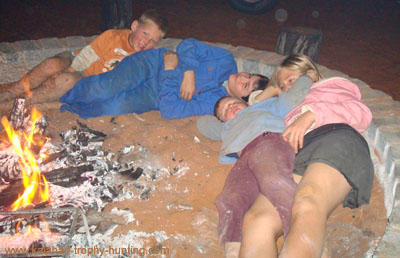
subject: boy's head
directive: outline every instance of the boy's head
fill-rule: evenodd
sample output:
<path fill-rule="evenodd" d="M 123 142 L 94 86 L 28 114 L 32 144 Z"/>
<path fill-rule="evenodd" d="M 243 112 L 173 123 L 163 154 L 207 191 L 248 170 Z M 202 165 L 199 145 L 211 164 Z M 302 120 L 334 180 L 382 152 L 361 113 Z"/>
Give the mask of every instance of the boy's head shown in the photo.
<path fill-rule="evenodd" d="M 252 74 L 245 72 L 241 72 L 236 74 L 231 74 L 228 79 L 226 86 L 225 86 L 230 96 L 240 98 L 244 98 L 248 97 L 251 92 L 259 89 L 263 89 L 268 82 L 268 78 L 264 76 L 257 74 Z"/>
<path fill-rule="evenodd" d="M 143 50 L 152 49 L 160 41 L 167 31 L 168 25 L 167 19 L 158 12 L 157 10 L 151 9 L 142 14 L 140 18 L 132 22 L 131 27 L 132 32 L 129 36 L 129 43 L 132 48 L 137 52 Z"/>
<path fill-rule="evenodd" d="M 236 116 L 238 112 L 244 109 L 249 106 L 242 100 L 234 97 L 228 96 L 219 99 L 216 103 L 214 107 L 214 114 L 220 121 L 225 122 L 232 119 Z"/>

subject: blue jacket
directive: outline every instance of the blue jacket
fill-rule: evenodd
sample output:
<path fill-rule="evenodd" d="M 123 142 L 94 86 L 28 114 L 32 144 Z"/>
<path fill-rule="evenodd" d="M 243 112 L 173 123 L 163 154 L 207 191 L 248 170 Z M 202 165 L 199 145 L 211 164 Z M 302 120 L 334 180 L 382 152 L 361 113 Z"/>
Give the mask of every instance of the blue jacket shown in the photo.
<path fill-rule="evenodd" d="M 237 72 L 237 68 L 232 54 L 228 51 L 219 47 L 211 46 L 194 39 L 189 39 L 181 41 L 177 48 L 179 63 L 175 70 L 164 71 L 163 53 L 171 51 L 163 48 L 141 51 L 124 58 L 116 68 L 109 72 L 83 78 L 68 92 L 60 100 L 63 104 L 60 110 L 73 112 L 84 118 L 131 113 L 141 113 L 153 110 L 160 110 L 163 117 L 169 119 L 181 118 L 189 116 L 211 114 L 213 113 L 213 106 L 220 97 L 228 95 L 225 87 L 221 86 L 224 81 L 228 79 L 229 75 Z M 195 74 L 196 90 L 192 100 L 186 101 L 180 97 L 180 85 L 183 78 L 183 73 L 188 70 L 193 70 Z"/>

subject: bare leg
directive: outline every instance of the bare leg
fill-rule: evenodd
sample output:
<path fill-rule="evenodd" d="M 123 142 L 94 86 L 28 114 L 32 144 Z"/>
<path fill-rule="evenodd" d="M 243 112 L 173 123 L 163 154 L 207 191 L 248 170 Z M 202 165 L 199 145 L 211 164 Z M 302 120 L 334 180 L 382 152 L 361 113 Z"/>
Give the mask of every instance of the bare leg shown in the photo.
<path fill-rule="evenodd" d="M 241 244 L 240 242 L 226 242 L 225 245 L 224 249 L 225 254 L 225 258 L 238 258 L 239 256 L 239 252 Z"/>
<path fill-rule="evenodd" d="M 0 102 L 12 99 L 21 94 L 25 92 L 25 88 L 32 89 L 36 88 L 43 83 L 49 78 L 54 75 L 66 69 L 70 66 L 71 62 L 69 59 L 61 57 L 52 57 L 47 59 L 46 59 L 31 70 L 18 81 L 12 83 L 6 84 L 1 85 L 0 88 L 2 91 L 0 95 Z"/>
<path fill-rule="evenodd" d="M 60 108 L 62 104 L 58 101 L 43 103 L 36 104 L 32 105 L 27 99 L 26 103 L 26 107 L 28 108 L 32 108 L 34 106 L 41 112 L 52 109 L 60 109 Z M 14 100 L 12 101 L 8 101 L 1 103 L 0 108 L 0 116 L 8 116 L 10 113 L 12 109 L 14 104 Z"/>
<path fill-rule="evenodd" d="M 344 176 L 337 170 L 323 163 L 314 163 L 309 165 L 297 189 L 293 204 L 290 230 L 279 257 L 284 258 L 291 257 L 320 257 L 323 253 L 326 223 L 328 218 L 331 213 L 344 199 L 351 188 Z"/>
<path fill-rule="evenodd" d="M 83 78 L 80 73 L 62 73 L 56 77 L 54 82 L 50 83 L 46 83 L 42 86 L 37 88 L 32 91 L 31 104 L 35 104 L 49 102 L 57 101 L 68 91 L 73 88 L 78 81 Z M 51 84 L 53 86 L 47 86 Z M 51 80 L 53 79 L 48 79 Z"/>
<path fill-rule="evenodd" d="M 259 194 L 256 200 L 249 211 L 245 215 L 242 228 L 242 243 L 240 251 L 240 257 L 244 257 L 248 258 L 253 257 L 257 258 L 260 257 L 278 257 L 278 251 L 276 241 L 283 233 L 282 224 L 281 219 L 276 209 L 270 201 L 263 195 Z"/>

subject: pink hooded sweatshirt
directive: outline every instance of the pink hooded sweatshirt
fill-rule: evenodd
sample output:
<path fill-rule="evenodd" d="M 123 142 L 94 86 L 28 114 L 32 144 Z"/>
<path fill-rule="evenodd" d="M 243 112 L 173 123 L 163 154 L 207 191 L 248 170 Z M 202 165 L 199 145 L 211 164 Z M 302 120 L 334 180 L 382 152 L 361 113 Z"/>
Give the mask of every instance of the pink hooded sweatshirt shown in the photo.
<path fill-rule="evenodd" d="M 318 82 L 313 85 L 302 103 L 286 115 L 285 120 L 286 127 L 288 126 L 296 120 L 299 116 L 308 111 L 312 111 L 315 115 L 315 123 L 309 128 L 312 130 L 326 124 L 337 123 L 344 123 L 348 124 L 360 132 L 364 132 L 368 127 L 372 120 L 372 116 L 371 112 L 367 106 L 361 102 L 361 94 L 357 85 L 344 78 L 338 77 L 332 77 L 334 78 L 325 79 Z"/>

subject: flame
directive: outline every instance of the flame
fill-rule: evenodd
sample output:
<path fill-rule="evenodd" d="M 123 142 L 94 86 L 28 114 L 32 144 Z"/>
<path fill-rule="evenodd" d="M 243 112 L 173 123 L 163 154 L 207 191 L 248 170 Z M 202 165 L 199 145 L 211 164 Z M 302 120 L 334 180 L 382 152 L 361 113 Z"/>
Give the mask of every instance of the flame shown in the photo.
<path fill-rule="evenodd" d="M 37 235 L 38 236 L 42 233 L 51 233 L 51 232 L 50 228 L 43 215 L 44 214 L 40 214 L 40 218 L 39 220 L 40 226 L 38 226 L 38 221 L 35 222 L 33 226 L 29 225 L 25 232 L 20 232 L 20 230 L 19 229 L 22 222 L 22 220 L 19 220 L 16 225 L 15 229 L 16 233 L 15 236 L 22 234 L 26 236 L 33 234 Z"/>
<path fill-rule="evenodd" d="M 61 234 L 51 232 L 50 228 L 45 219 L 42 213 L 39 218 L 35 221 L 33 225 L 21 226 L 22 220 L 19 220 L 16 226 L 15 230 L 15 234 L 8 236 L 0 236 L 0 250 L 5 250 L 5 248 L 18 248 L 19 251 L 22 248 L 29 249 L 34 241 L 42 241 L 48 246 L 55 246 L 60 240 L 62 236 Z"/>
<path fill-rule="evenodd" d="M 44 141 L 38 142 L 40 143 L 35 142 L 34 136 L 37 131 L 36 126 L 37 121 L 41 118 L 41 113 L 36 110 L 36 108 L 33 108 L 31 118 L 31 127 L 28 133 L 22 133 L 22 136 L 12 127 L 6 117 L 2 117 L 1 121 L 7 133 L 9 139 L 13 146 L 15 151 L 19 157 L 19 162 L 21 170 L 22 178 L 25 190 L 23 194 L 12 204 L 11 209 L 15 210 L 33 203 L 37 203 L 49 201 L 49 187 L 45 178 L 41 173 L 35 157 L 30 149 L 32 144 L 43 145 Z"/>
<path fill-rule="evenodd" d="M 24 75 L 21 79 L 21 83 L 23 84 L 24 88 L 24 89 L 26 96 L 30 97 L 32 96 L 32 92 L 30 90 L 30 84 L 28 75 Z"/>

